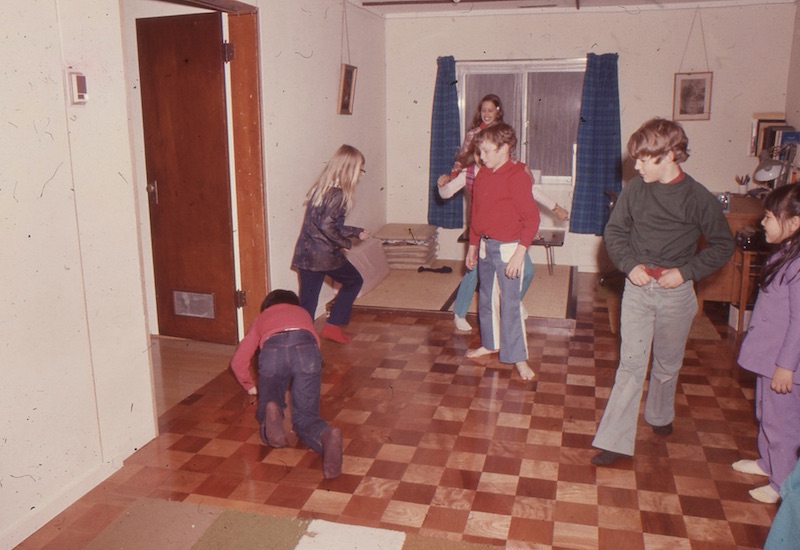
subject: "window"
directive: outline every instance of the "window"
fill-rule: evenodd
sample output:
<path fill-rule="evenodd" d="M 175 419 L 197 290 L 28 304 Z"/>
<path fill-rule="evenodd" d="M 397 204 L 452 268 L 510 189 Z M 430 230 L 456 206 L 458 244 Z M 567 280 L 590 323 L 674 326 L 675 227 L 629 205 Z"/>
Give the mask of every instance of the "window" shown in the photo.
<path fill-rule="evenodd" d="M 504 109 L 504 120 L 516 129 L 518 138 L 516 156 L 531 168 L 542 171 L 542 184 L 572 184 L 574 167 L 574 160 L 586 59 L 570 60 L 549 60 L 478 62 L 458 62 L 456 67 L 458 80 L 460 109 L 464 131 L 469 130 L 480 99 L 491 92 L 501 97 Z"/>

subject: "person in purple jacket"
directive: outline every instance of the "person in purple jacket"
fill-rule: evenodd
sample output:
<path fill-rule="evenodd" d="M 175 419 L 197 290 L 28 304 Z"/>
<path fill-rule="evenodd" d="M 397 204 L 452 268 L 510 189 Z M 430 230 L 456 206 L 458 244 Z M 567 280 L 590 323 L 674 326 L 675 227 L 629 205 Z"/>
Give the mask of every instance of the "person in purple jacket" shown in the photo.
<path fill-rule="evenodd" d="M 776 188 L 765 198 L 764 205 L 766 213 L 762 221 L 768 243 L 778 245 L 767 261 L 762 273 L 758 294 L 747 333 L 743 341 L 738 358 L 739 366 L 756 374 L 755 413 L 759 423 L 757 443 L 760 458 L 756 460 L 739 460 L 732 465 L 736 471 L 769 477 L 769 484 L 748 491 L 759 502 L 772 503 L 778 502 L 780 487 L 797 464 L 800 447 L 800 352 L 800 186 L 794 184 Z"/>

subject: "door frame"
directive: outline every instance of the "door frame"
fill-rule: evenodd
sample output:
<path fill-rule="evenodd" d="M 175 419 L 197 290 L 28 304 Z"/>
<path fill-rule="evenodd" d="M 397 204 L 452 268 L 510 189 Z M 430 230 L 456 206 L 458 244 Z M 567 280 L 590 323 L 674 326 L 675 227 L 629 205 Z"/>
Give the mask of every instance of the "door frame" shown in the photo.
<path fill-rule="evenodd" d="M 234 59 L 230 64 L 231 88 L 229 113 L 233 136 L 232 161 L 235 167 L 235 182 L 236 192 L 234 213 L 238 230 L 235 262 L 239 269 L 240 287 L 246 294 L 246 303 L 243 307 L 239 334 L 241 338 L 260 312 L 260 305 L 269 289 L 265 188 L 265 169 L 263 159 L 262 119 L 259 52 L 259 33 L 257 12 L 253 7 L 254 12 L 229 14 L 228 25 L 230 40 L 234 47 Z"/>
<path fill-rule="evenodd" d="M 260 45 L 257 7 L 234 0 L 159 0 L 166 3 L 182 4 L 211 10 L 227 14 L 229 42 L 233 44 L 234 58 L 227 66 L 230 76 L 229 125 L 233 143 L 229 159 L 236 172 L 232 174 L 236 192 L 231 198 L 234 233 L 231 237 L 234 247 L 237 289 L 243 291 L 246 298 L 237 317 L 239 339 L 260 313 L 260 304 L 270 287 L 269 280 L 265 188 L 265 171 L 263 152 L 260 63 L 259 58 Z"/>

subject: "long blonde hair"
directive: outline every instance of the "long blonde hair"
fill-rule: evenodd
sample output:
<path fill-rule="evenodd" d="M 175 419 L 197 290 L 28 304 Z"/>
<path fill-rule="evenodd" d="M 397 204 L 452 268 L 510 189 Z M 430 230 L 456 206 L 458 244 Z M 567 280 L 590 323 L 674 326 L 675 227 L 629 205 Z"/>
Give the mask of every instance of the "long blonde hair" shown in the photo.
<path fill-rule="evenodd" d="M 316 181 L 307 194 L 308 203 L 315 207 L 321 204 L 325 195 L 330 189 L 338 187 L 343 190 L 345 211 L 349 211 L 353 204 L 355 186 L 359 178 L 362 167 L 365 161 L 363 154 L 353 146 L 343 144 L 337 149 Z"/>

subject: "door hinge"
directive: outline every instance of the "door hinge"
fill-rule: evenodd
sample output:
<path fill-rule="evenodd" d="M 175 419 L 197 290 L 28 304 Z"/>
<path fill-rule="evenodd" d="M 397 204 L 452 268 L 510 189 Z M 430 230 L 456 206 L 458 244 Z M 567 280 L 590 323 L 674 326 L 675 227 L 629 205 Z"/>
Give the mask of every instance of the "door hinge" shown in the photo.
<path fill-rule="evenodd" d="M 223 58 L 223 62 L 231 62 L 235 57 L 235 52 L 233 44 L 227 42 L 223 42 L 222 47 Z"/>
<path fill-rule="evenodd" d="M 247 302 L 246 291 L 242 290 L 235 290 L 235 304 L 237 308 L 243 308 L 247 306 Z"/>

